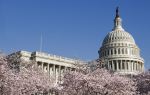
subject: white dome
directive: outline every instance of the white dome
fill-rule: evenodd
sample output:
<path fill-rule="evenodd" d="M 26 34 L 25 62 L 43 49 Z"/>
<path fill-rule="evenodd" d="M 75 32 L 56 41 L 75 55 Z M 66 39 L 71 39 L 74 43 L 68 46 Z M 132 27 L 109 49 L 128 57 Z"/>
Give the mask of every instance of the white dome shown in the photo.
<path fill-rule="evenodd" d="M 132 36 L 133 35 L 131 35 L 127 32 L 123 30 L 115 29 L 117 30 L 114 30 L 106 35 L 106 36 L 103 41 L 103 44 L 102 45 L 108 44 L 114 42 L 122 42 L 120 41 L 125 42 L 130 42 L 131 44 L 135 44 L 135 42 Z"/>

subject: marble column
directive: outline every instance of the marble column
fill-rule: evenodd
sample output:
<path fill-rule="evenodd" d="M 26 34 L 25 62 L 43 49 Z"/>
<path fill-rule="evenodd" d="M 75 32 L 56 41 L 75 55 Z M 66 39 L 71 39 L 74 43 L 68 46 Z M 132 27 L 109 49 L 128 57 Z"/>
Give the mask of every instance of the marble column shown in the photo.
<path fill-rule="evenodd" d="M 52 73 L 52 68 L 50 63 L 49 65 L 49 74 L 51 77 Z"/>
<path fill-rule="evenodd" d="M 136 71 L 136 62 L 134 60 L 134 71 Z"/>
<path fill-rule="evenodd" d="M 114 67 L 114 63 L 112 59 L 112 68 L 113 72 L 115 70 Z"/>
<path fill-rule="evenodd" d="M 68 67 L 64 67 L 64 73 L 66 73 L 66 68 Z"/>
<path fill-rule="evenodd" d="M 122 70 L 122 60 L 120 60 L 120 70 Z"/>
<path fill-rule="evenodd" d="M 59 64 L 59 66 L 58 70 L 59 68 L 58 73 L 58 78 L 59 80 L 58 81 L 60 84 L 61 80 L 61 66 Z"/>
<path fill-rule="evenodd" d="M 135 71 L 137 71 L 137 64 L 135 60 Z"/>
<path fill-rule="evenodd" d="M 41 65 L 42 71 L 44 68 L 44 63 L 42 61 L 41 63 L 42 67 Z"/>
<path fill-rule="evenodd" d="M 110 69 L 109 60 L 107 63 L 107 69 L 109 70 Z"/>
<path fill-rule="evenodd" d="M 53 63 L 53 73 L 55 80 L 56 78 L 56 74 L 55 65 Z"/>
<path fill-rule="evenodd" d="M 50 75 L 49 64 L 48 62 L 47 64 L 47 69 L 48 75 Z"/>
<path fill-rule="evenodd" d="M 130 65 L 128 60 L 127 63 L 127 71 L 130 71 Z"/>
<path fill-rule="evenodd" d="M 128 61 L 126 59 L 126 70 L 127 72 L 129 68 L 128 67 Z"/>
<path fill-rule="evenodd" d="M 144 71 L 144 64 L 142 62 L 142 71 Z"/>
<path fill-rule="evenodd" d="M 117 71 L 119 71 L 119 67 L 118 60 L 116 60 L 116 63 Z"/>
<path fill-rule="evenodd" d="M 133 61 L 131 61 L 131 71 L 133 71 Z"/>
<path fill-rule="evenodd" d="M 124 64 L 124 69 L 126 72 L 126 61 L 124 59 L 123 64 L 124 62 L 123 66 Z"/>
<path fill-rule="evenodd" d="M 139 71 L 141 71 L 141 62 L 139 62 Z"/>
<path fill-rule="evenodd" d="M 133 60 L 132 64 L 133 62 L 133 71 L 135 71 L 135 64 Z"/>

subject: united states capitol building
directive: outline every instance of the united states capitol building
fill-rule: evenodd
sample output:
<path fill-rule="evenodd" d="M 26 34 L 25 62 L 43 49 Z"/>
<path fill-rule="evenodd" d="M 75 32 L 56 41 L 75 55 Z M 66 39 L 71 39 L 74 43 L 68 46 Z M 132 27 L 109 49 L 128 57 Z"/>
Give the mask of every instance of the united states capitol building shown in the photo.
<path fill-rule="evenodd" d="M 128 33 L 122 26 L 122 20 L 120 16 L 119 15 L 119 11 L 117 7 L 116 12 L 116 16 L 114 20 L 114 26 L 112 30 L 112 32 L 109 32 L 104 39 L 102 45 L 99 50 L 98 49 L 100 63 L 106 67 L 107 69 L 112 70 L 118 72 L 122 74 L 136 74 L 144 71 L 144 61 L 142 57 L 140 57 L 140 49 L 136 44 L 134 39 L 131 34 Z M 79 60 L 71 59 L 73 58 L 68 58 L 56 55 L 49 54 L 42 52 L 33 52 L 23 51 L 19 51 L 11 54 L 9 55 L 20 55 L 20 59 L 21 58 L 25 60 L 32 60 L 36 61 L 37 65 L 41 67 L 42 67 L 43 70 L 47 72 L 51 75 L 55 76 L 55 77 L 57 81 L 59 75 L 60 77 L 64 71 L 65 72 L 67 70 L 71 71 L 76 69 L 76 64 L 88 64 L 88 62 Z"/>

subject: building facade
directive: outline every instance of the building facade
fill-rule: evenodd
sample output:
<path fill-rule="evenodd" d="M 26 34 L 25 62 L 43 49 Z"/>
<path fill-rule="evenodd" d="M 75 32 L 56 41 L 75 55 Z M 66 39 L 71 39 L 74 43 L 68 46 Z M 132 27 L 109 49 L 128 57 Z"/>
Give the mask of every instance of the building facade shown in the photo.
<path fill-rule="evenodd" d="M 56 83 L 61 82 L 59 78 L 61 78 L 62 75 L 63 77 L 64 72 L 67 71 L 74 71 L 77 66 L 77 65 L 82 64 L 86 64 L 86 62 L 84 61 L 73 59 L 65 57 L 49 54 L 42 52 L 36 52 L 38 51 L 34 52 L 23 51 L 20 51 L 13 53 L 8 56 L 15 56 L 23 60 L 28 61 L 33 60 L 37 63 L 38 67 L 40 67 L 43 71 L 48 72 L 49 76 L 51 76 L 55 79 Z"/>
<path fill-rule="evenodd" d="M 125 31 L 123 27 L 122 26 L 122 20 L 120 16 L 119 15 L 119 11 L 117 7 L 116 12 L 116 16 L 114 20 L 114 27 L 112 31 L 113 32 L 109 32 L 104 39 L 102 45 L 98 51 L 100 60 L 102 60 L 104 61 L 104 65 L 109 69 L 120 73 L 123 74 L 137 74 L 139 72 L 143 72 L 144 70 L 144 61 L 142 57 L 140 57 L 140 49 L 136 44 L 132 35 Z"/>

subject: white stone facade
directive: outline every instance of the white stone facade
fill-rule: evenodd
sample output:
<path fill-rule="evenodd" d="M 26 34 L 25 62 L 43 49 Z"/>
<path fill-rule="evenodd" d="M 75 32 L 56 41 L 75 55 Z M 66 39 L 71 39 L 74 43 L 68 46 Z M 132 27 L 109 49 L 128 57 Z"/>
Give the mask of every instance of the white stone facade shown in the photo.
<path fill-rule="evenodd" d="M 122 28 L 122 21 L 120 17 L 117 8 L 116 12 L 116 16 L 114 22 L 114 27 L 112 31 L 113 32 L 108 33 L 104 39 L 101 48 L 100 46 L 99 54 L 99 58 L 104 61 L 104 65 L 109 69 L 123 74 L 137 74 L 139 72 L 143 72 L 144 70 L 144 62 L 143 58 L 140 57 L 140 50 L 136 44 L 133 37 L 127 32 Z"/>
<path fill-rule="evenodd" d="M 54 79 L 55 77 L 56 83 L 60 82 L 58 78 L 62 78 L 59 76 L 62 76 L 64 72 L 68 70 L 69 71 L 74 71 L 77 65 L 80 64 L 85 64 L 86 62 L 79 60 L 77 60 L 65 57 L 54 55 L 41 52 L 32 52 L 22 51 L 18 51 L 18 52 L 10 54 L 9 56 L 13 55 L 17 56 L 22 59 L 26 61 L 33 60 L 37 63 L 38 66 L 44 70 L 44 71 L 49 73 L 49 76 L 52 76 Z"/>

